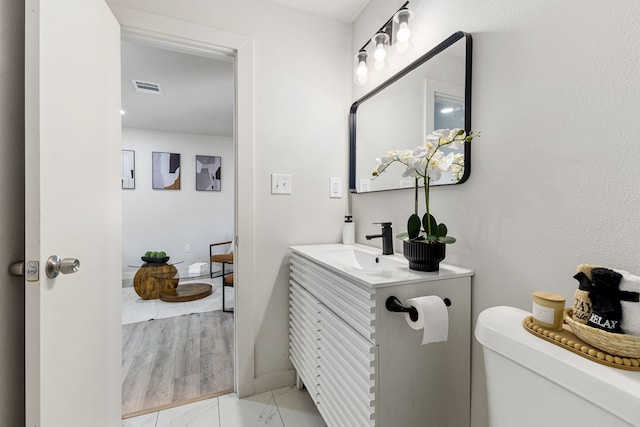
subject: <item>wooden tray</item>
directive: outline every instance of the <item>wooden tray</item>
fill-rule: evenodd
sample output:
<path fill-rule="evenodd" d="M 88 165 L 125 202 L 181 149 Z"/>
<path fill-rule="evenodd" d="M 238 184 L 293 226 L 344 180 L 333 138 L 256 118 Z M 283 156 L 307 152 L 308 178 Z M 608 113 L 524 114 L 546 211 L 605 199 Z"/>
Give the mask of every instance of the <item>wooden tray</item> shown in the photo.
<path fill-rule="evenodd" d="M 640 359 L 615 356 L 594 347 L 582 341 L 573 334 L 569 325 L 563 323 L 563 330 L 558 332 L 550 331 L 533 324 L 532 316 L 527 316 L 523 321 L 523 325 L 524 329 L 536 336 L 583 357 L 598 363 L 615 368 L 633 371 L 640 371 Z"/>

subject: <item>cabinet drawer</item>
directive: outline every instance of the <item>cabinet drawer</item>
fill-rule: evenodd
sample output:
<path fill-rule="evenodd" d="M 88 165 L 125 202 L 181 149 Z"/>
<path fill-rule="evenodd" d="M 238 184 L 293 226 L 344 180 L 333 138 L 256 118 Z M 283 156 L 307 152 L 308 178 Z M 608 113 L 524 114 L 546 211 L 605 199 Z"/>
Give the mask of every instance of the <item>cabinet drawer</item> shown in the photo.
<path fill-rule="evenodd" d="M 298 284 L 307 290 L 321 302 L 333 311 L 348 324 L 369 340 L 373 340 L 375 336 L 374 324 L 375 302 L 372 290 L 363 285 L 355 284 L 324 268 L 296 254 L 292 254 L 291 277 Z"/>

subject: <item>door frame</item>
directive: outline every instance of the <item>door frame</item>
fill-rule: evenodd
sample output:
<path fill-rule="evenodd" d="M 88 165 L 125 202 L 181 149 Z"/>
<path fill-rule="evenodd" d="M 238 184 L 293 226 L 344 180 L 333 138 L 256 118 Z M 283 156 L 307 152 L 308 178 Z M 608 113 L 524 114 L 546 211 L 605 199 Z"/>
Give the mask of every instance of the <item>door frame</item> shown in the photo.
<path fill-rule="evenodd" d="M 161 47 L 190 53 L 217 54 L 221 53 L 234 56 L 235 80 L 235 115 L 234 119 L 235 135 L 235 215 L 234 282 L 243 285 L 234 287 L 235 298 L 234 331 L 235 354 L 234 373 L 235 391 L 241 397 L 253 395 L 255 390 L 255 360 L 254 356 L 255 344 L 255 324 L 253 315 L 255 278 L 254 263 L 254 181 L 253 162 L 254 150 L 253 127 L 253 43 L 252 37 L 137 10 L 114 4 L 107 4 L 121 26 L 121 35 L 128 40 L 139 41 Z"/>

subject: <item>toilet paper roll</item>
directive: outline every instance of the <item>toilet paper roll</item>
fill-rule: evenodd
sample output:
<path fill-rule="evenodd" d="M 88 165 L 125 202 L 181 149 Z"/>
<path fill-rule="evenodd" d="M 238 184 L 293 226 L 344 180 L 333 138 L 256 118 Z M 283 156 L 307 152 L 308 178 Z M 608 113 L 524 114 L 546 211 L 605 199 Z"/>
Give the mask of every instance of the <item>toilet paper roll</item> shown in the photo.
<path fill-rule="evenodd" d="M 418 311 L 418 318 L 415 322 L 411 320 L 409 314 L 405 312 L 405 319 L 411 328 L 415 330 L 423 330 L 423 334 L 422 345 L 437 342 L 447 341 L 448 337 L 448 327 L 449 321 L 447 308 L 443 300 L 438 296 L 424 296 L 407 299 L 404 306 L 413 307 Z"/>

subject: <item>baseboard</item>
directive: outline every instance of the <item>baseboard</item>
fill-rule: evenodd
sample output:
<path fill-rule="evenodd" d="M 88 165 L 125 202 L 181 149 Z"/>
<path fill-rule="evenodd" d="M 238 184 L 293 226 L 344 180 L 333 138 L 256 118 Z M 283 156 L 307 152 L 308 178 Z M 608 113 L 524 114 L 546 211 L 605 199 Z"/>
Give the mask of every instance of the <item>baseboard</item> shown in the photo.
<path fill-rule="evenodd" d="M 291 370 L 275 372 L 259 376 L 254 379 L 254 391 L 256 395 L 267 391 L 276 389 L 295 384 L 295 370 L 291 369 Z"/>
<path fill-rule="evenodd" d="M 128 287 L 132 287 L 133 285 L 133 279 L 135 275 L 136 271 L 123 271 L 122 274 L 122 286 L 123 288 Z"/>

